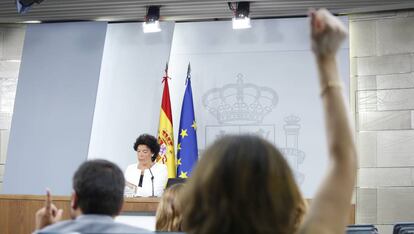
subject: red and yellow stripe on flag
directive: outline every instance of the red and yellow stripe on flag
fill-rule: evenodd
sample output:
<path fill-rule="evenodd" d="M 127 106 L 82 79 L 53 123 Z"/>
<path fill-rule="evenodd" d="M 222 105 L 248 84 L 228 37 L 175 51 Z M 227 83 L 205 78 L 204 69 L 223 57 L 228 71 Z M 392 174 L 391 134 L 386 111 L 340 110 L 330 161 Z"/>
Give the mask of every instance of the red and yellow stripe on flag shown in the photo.
<path fill-rule="evenodd" d="M 170 97 L 169 93 L 168 78 L 169 80 L 168 73 L 168 65 L 167 65 L 163 79 L 164 86 L 161 107 L 159 124 L 158 135 L 158 141 L 160 145 L 160 154 L 157 160 L 157 162 L 166 164 L 168 169 L 168 178 L 176 178 L 176 162 L 174 149 L 173 128 L 172 117 Z"/>

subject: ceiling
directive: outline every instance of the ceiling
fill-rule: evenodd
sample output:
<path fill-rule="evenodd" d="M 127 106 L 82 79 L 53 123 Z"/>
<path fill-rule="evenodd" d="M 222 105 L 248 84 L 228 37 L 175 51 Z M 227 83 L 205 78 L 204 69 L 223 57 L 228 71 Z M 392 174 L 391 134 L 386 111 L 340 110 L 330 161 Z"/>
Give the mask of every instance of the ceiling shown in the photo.
<path fill-rule="evenodd" d="M 99 20 L 115 22 L 126 21 L 143 21 L 146 11 L 147 6 L 152 5 L 157 5 L 161 6 L 161 20 L 182 21 L 218 20 L 231 18 L 232 14 L 227 5 L 227 1 L 211 0 L 197 0 L 193 1 L 175 0 L 151 0 L 147 1 L 141 0 L 45 0 L 39 5 L 35 4 L 29 12 L 24 15 L 19 15 L 16 11 L 15 0 L 0 0 L 0 23 L 20 23 L 28 21 L 40 21 L 44 22 L 65 21 L 82 21 Z M 414 0 L 405 0 L 401 1 L 391 0 L 304 0 L 300 1 L 294 0 L 257 0 L 251 1 L 251 18 L 267 18 L 293 16 L 304 16 L 309 8 L 316 8 L 325 7 L 335 13 L 345 14 L 410 9 L 414 9 Z"/>

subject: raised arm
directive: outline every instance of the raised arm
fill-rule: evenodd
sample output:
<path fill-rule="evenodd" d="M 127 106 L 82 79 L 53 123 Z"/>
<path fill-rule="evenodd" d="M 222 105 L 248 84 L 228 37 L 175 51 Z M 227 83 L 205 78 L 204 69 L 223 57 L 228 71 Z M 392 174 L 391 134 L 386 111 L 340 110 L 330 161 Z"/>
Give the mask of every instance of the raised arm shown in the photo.
<path fill-rule="evenodd" d="M 311 32 L 312 48 L 315 55 L 319 73 L 319 79 L 321 90 L 321 95 L 325 116 L 325 122 L 327 134 L 330 160 L 328 173 L 318 192 L 313 200 L 308 213 L 305 217 L 299 233 L 344 233 L 345 227 L 349 219 L 351 205 L 352 193 L 356 178 L 356 169 L 357 165 L 356 150 L 341 87 L 342 83 L 338 74 L 336 59 L 336 53 L 346 35 L 346 30 L 343 24 L 326 10 L 310 11 L 311 23 Z"/>

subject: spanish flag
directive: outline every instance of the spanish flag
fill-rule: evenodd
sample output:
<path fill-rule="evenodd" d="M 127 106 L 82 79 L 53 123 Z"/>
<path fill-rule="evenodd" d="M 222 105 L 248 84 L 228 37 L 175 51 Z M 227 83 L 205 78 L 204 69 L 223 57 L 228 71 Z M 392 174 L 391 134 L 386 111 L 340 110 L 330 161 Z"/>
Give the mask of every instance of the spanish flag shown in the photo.
<path fill-rule="evenodd" d="M 168 63 L 165 70 L 165 75 L 163 78 L 164 87 L 161 105 L 158 134 L 158 141 L 160 145 L 160 154 L 157 160 L 157 162 L 163 163 L 167 165 L 168 171 L 168 178 L 176 178 L 176 170 L 174 146 L 173 129 L 172 117 L 170 97 L 169 93 L 168 78 L 169 80 L 168 73 Z"/>

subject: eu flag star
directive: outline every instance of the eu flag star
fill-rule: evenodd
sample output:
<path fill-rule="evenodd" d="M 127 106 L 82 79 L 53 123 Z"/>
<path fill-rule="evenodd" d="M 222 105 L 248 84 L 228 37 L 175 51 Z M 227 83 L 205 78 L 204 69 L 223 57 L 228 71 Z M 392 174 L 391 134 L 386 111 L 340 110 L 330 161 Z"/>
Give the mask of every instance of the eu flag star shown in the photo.
<path fill-rule="evenodd" d="M 177 165 L 181 165 L 182 163 L 181 162 L 181 158 L 179 158 L 177 162 Z"/>
<path fill-rule="evenodd" d="M 195 121 L 192 122 L 194 123 L 190 126 L 195 130 L 197 130 L 197 125 Z"/>
<path fill-rule="evenodd" d="M 180 134 L 182 138 L 183 140 L 185 136 L 188 136 L 187 131 L 187 129 L 182 129 Z"/>
<path fill-rule="evenodd" d="M 178 143 L 177 148 L 177 152 L 181 150 L 181 143 Z"/>
<path fill-rule="evenodd" d="M 181 171 L 181 174 L 178 176 L 181 178 L 188 178 L 187 173 L 188 172 L 185 172 Z"/>

